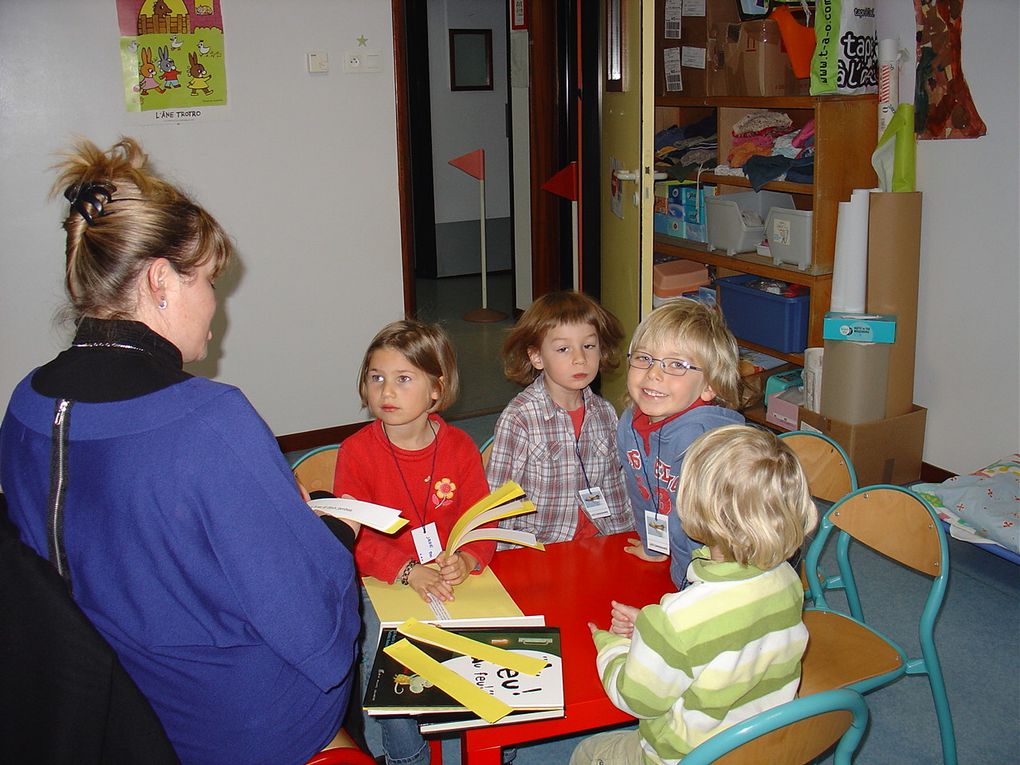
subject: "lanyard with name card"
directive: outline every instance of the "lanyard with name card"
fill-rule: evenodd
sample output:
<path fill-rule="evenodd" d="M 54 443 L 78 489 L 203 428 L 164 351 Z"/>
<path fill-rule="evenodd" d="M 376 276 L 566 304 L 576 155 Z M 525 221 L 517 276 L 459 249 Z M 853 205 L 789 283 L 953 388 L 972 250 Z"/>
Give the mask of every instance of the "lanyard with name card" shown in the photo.
<path fill-rule="evenodd" d="M 585 482 L 585 488 L 578 491 L 578 495 L 583 509 L 592 520 L 603 518 L 611 516 L 610 509 L 601 488 L 597 486 L 591 486 L 587 474 L 579 448 L 579 438 L 575 438 L 575 453 L 579 462 Z"/>
<path fill-rule="evenodd" d="M 632 421 L 631 428 L 641 463 L 641 469 L 655 510 L 644 510 L 644 521 L 646 545 L 649 550 L 665 555 L 670 555 L 669 534 L 669 515 L 659 514 L 658 480 L 653 484 L 648 475 L 647 471 L 640 438 Z M 653 465 L 653 477 L 661 452 L 661 432 L 657 441 L 656 459 Z M 649 450 L 649 460 L 651 455 Z"/>
<path fill-rule="evenodd" d="M 409 499 L 411 509 L 418 518 L 420 525 L 412 528 L 412 537 L 419 562 L 424 565 L 436 559 L 443 549 L 435 522 L 426 522 L 428 507 L 428 501 L 431 494 L 431 481 L 434 476 L 438 451 L 438 434 L 433 423 L 429 419 L 429 425 L 434 437 L 433 444 L 432 466 L 426 481 L 426 491 L 421 513 L 418 512 L 413 495 L 408 485 L 398 458 L 384 426 L 383 430 L 397 470 Z"/>

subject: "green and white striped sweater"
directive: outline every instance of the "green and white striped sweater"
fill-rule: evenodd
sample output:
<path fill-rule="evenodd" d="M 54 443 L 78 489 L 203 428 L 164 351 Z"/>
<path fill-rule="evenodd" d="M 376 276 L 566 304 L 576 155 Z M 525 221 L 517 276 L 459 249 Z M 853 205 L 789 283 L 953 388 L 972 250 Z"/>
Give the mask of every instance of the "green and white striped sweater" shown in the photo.
<path fill-rule="evenodd" d="M 786 562 L 768 572 L 731 562 L 711 562 L 706 547 L 696 552 L 687 574 L 691 584 L 681 592 L 665 595 L 659 604 L 641 608 L 632 640 L 601 630 L 593 635 L 598 649 L 597 665 L 608 696 L 618 708 L 638 718 L 645 763 L 664 765 L 678 762 L 691 749 L 725 728 L 795 697 L 800 677 L 800 662 L 809 637 L 802 620 L 803 590 L 798 576 Z"/>

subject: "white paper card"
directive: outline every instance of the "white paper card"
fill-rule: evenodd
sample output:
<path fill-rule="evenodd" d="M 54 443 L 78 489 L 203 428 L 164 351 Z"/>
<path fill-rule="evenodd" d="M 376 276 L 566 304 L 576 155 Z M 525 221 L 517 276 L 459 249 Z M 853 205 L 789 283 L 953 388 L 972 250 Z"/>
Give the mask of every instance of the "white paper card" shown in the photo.
<path fill-rule="evenodd" d="M 438 533 L 435 522 L 430 522 L 424 526 L 412 529 L 412 535 L 417 553 L 421 564 L 426 564 L 436 559 L 443 549 Z"/>
<path fill-rule="evenodd" d="M 584 510 L 592 520 L 610 516 L 610 509 L 601 488 L 596 486 L 580 490 L 578 494 Z"/>
<path fill-rule="evenodd" d="M 399 511 L 393 508 L 348 498 L 324 498 L 309 501 L 308 505 L 321 513 L 344 520 L 352 520 L 387 534 L 393 534 L 407 523 L 406 519 L 402 518 Z"/>
<path fill-rule="evenodd" d="M 683 46 L 681 54 L 681 65 L 687 67 L 699 69 L 705 69 L 706 65 L 706 48 Z"/>
<path fill-rule="evenodd" d="M 666 555 L 670 555 L 669 538 L 669 516 L 646 510 L 645 515 L 646 545 L 651 550 Z"/>
<path fill-rule="evenodd" d="M 683 90 L 681 70 L 681 50 L 677 47 L 672 47 L 663 49 L 664 70 L 666 89 L 669 92 L 678 92 Z"/>

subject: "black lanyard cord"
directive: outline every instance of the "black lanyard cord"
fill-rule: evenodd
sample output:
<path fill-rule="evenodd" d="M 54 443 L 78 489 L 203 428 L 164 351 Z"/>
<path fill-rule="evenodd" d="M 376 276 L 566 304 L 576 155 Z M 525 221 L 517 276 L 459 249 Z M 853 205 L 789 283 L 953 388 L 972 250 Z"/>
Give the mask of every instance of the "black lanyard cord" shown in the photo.
<path fill-rule="evenodd" d="M 435 475 L 435 469 L 438 451 L 438 431 L 430 418 L 428 423 L 433 435 L 433 447 L 432 464 L 429 476 L 426 480 L 426 491 L 421 513 L 419 514 L 411 491 L 405 477 L 395 450 L 386 430 L 385 424 L 381 425 L 396 468 L 409 499 L 411 509 L 417 517 L 421 527 L 425 526 L 428 509 L 428 502 L 431 491 L 431 485 L 432 479 Z"/>

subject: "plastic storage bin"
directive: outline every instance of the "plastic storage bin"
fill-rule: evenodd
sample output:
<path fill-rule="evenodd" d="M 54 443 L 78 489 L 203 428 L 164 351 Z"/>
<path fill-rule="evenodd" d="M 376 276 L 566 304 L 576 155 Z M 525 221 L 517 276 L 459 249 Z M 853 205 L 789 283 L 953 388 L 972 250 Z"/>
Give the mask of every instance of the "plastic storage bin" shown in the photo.
<path fill-rule="evenodd" d="M 725 250 L 729 256 L 740 252 L 754 251 L 764 235 L 766 218 L 771 207 L 794 208 L 794 200 L 790 194 L 768 191 L 755 192 L 750 191 L 705 198 L 707 218 L 707 236 L 709 248 Z"/>
<path fill-rule="evenodd" d="M 812 211 L 773 207 L 768 214 L 765 227 L 764 236 L 768 242 L 771 257 L 777 266 L 784 263 L 794 265 L 803 271 L 812 265 Z"/>
<path fill-rule="evenodd" d="M 787 297 L 766 292 L 746 285 L 761 278 L 754 275 L 746 274 L 716 279 L 721 308 L 728 325 L 738 339 L 775 349 L 784 353 L 800 353 L 806 348 L 810 295 Z"/>

